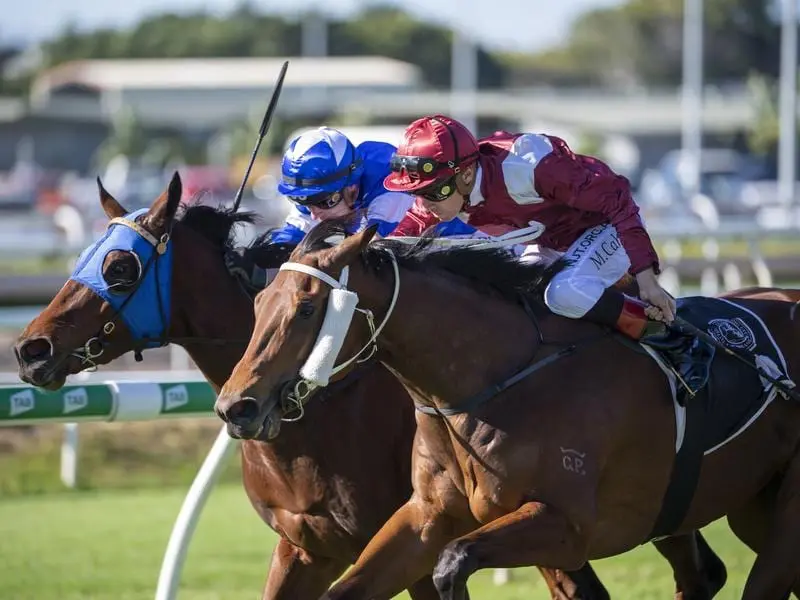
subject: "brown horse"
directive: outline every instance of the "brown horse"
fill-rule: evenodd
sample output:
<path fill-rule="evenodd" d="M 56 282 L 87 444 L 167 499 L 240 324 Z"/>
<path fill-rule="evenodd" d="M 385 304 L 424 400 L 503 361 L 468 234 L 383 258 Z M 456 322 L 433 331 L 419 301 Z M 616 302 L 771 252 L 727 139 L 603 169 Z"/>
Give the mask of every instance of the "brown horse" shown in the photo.
<path fill-rule="evenodd" d="M 138 221 L 132 236 L 149 236 L 166 242 L 172 250 L 149 262 L 151 245 L 121 247 L 112 240 L 95 244 L 82 256 L 82 262 L 95 260 L 99 278 L 120 294 L 105 301 L 97 293 L 106 294 L 98 278 L 84 277 L 97 291 L 70 279 L 45 310 L 25 328 L 15 348 L 23 381 L 53 390 L 63 385 L 67 376 L 93 364 L 105 364 L 130 351 L 173 342 L 184 346 L 213 387 L 219 390 L 244 351 L 254 323 L 252 301 L 226 269 L 222 255 L 230 249 L 236 224 L 252 220 L 252 216 L 194 204 L 176 218 L 182 188 L 177 174 L 167 190 Z M 302 420 L 284 425 L 281 436 L 268 441 L 247 440 L 241 444 L 244 488 L 259 516 L 281 536 L 273 555 L 263 597 L 267 599 L 307 600 L 318 597 L 357 557 L 377 530 L 411 494 L 411 446 L 416 426 L 408 393 L 384 367 L 376 363 L 360 367 L 318 395 Z M 701 571 L 691 559 L 694 545 L 679 539 L 665 552 L 678 564 L 679 578 L 718 585 L 720 561 L 700 540 L 705 553 Z M 553 570 L 544 574 L 556 597 L 604 598 L 608 596 L 589 566 L 574 575 Z M 276 268 L 289 257 L 293 246 L 257 242 L 250 250 L 264 266 Z M 431 600 L 439 597 L 428 575 L 408 587 L 414 600 Z M 125 218 L 128 212 L 100 186 L 100 202 L 109 219 Z M 145 323 L 169 326 L 134 335 Z M 163 278 L 162 296 L 151 278 Z M 385 473 L 377 485 L 374 472 Z M 173 266 L 160 264 L 168 257 Z M 714 578 L 706 576 L 710 564 Z"/>
<path fill-rule="evenodd" d="M 358 554 L 383 522 L 410 496 L 410 450 L 415 424 L 407 394 L 382 366 L 371 365 L 319 395 L 303 420 L 286 426 L 280 438 L 267 442 L 246 441 L 242 444 L 244 488 L 260 516 L 282 536 L 275 551 L 263 598 L 316 598 Z M 174 248 L 170 304 L 160 308 L 152 290 L 139 289 L 146 311 L 170 310 L 170 327 L 159 343 L 179 343 L 185 347 L 213 386 L 219 389 L 242 354 L 253 327 L 252 303 L 225 269 L 221 257 L 229 248 L 235 224 L 251 220 L 251 215 L 193 205 L 172 225 L 181 183 L 176 178 L 169 192 L 154 203 L 142 224 L 156 237 L 170 229 Z M 21 377 L 30 383 L 51 388 L 61 387 L 67 375 L 81 370 L 88 362 L 104 364 L 142 345 L 123 323 L 104 340 L 103 351 L 85 346 L 109 319 L 109 306 L 76 282 L 68 282 L 51 304 L 23 332 L 16 347 Z M 655 545 L 674 565 L 679 590 L 691 590 L 686 597 L 709 598 L 724 584 L 725 568 L 698 533 L 697 548 L 691 535 L 661 540 Z M 554 597 L 604 598 L 608 596 L 588 565 L 578 573 L 543 572 Z M 141 259 L 118 250 L 102 262 L 109 278 L 123 287 L 139 274 Z M 258 243 L 250 249 L 265 267 L 277 267 L 287 258 L 292 246 Z M 362 469 L 352 470 L 367 447 L 372 469 L 391 467 L 391 474 L 376 487 Z M 110 220 L 124 215 L 125 210 L 101 187 L 100 201 Z M 416 600 L 438 597 L 428 577 L 409 589 Z M 338 431 L 346 428 L 352 435 L 342 438 Z"/>
<path fill-rule="evenodd" d="M 248 415 L 237 422 L 243 429 L 258 430 L 280 417 L 285 391 L 325 381 L 310 365 L 319 348 L 318 337 L 345 358 L 378 348 L 378 357 L 404 383 L 420 409 L 413 461 L 414 495 L 373 538 L 351 571 L 325 595 L 324 599 L 387 599 L 431 568 L 443 600 L 465 599 L 467 578 L 478 569 L 534 565 L 577 570 L 589 560 L 623 553 L 651 538 L 672 473 L 678 432 L 675 404 L 661 370 L 648 355 L 623 348 L 616 337 L 589 323 L 557 317 L 539 305 L 518 302 L 520 291 L 540 298 L 543 287 L 561 265 L 522 264 L 501 251 L 457 249 L 432 253 L 383 240 L 370 245 L 373 229 L 357 234 L 332 247 L 328 240 L 342 229 L 328 222 L 312 230 L 272 284 L 258 296 L 255 331 L 250 345 L 217 399 L 218 411 Z M 676 532 L 689 532 L 727 514 L 733 529 L 759 553 L 747 582 L 744 599 L 785 599 L 800 573 L 795 547 L 800 534 L 800 409 L 780 396 L 725 445 L 700 457 L 696 485 Z M 800 291 L 760 291 L 761 299 L 736 300 L 769 326 L 793 371 L 800 367 L 797 314 Z M 341 309 L 351 293 L 364 318 Z M 724 354 L 715 359 L 714 370 L 733 361 Z M 504 380 L 514 366 L 527 375 Z"/>

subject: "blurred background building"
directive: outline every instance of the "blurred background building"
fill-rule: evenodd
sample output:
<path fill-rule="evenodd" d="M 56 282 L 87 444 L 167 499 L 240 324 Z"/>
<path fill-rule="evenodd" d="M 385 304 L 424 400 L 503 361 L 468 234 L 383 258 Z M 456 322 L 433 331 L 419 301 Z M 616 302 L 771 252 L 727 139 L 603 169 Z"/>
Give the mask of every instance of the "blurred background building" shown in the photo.
<path fill-rule="evenodd" d="M 58 230 L 81 225 L 81 231 L 62 232 L 79 246 L 102 225 L 90 184 L 97 174 L 107 176 L 109 188 L 136 203 L 148 202 L 170 169 L 181 168 L 189 197 L 202 188 L 221 200 L 231 197 L 252 144 L 256 125 L 282 59 L 292 59 L 278 115 L 248 191 L 267 221 L 278 220 L 287 207 L 271 190 L 277 155 L 293 131 L 318 124 L 360 128 L 360 136 L 397 138 L 408 121 L 434 111 L 454 113 L 485 135 L 499 128 L 559 133 L 577 150 L 598 155 L 630 179 L 645 213 L 656 218 L 703 220 L 694 207 L 699 192 L 723 219 L 738 217 L 770 227 L 792 223 L 791 215 L 777 218 L 779 139 L 793 123 L 778 118 L 778 76 L 781 71 L 781 4 L 743 0 L 674 0 L 667 2 L 574 0 L 559 8 L 531 7 L 520 1 L 507 2 L 507 10 L 491 11 L 478 2 L 446 2 L 434 9 L 419 3 L 298 3 L 289 14 L 269 2 L 244 2 L 225 10 L 225 2 L 194 3 L 176 0 L 157 11 L 146 2 L 123 9 L 86 1 L 73 8 L 55 8 L 43 0 L 34 0 L 0 30 L 0 207 L 10 214 L 60 215 Z M 1 250 L 14 253 L 15 241 L 8 237 Z M 62 17 L 42 20 L 38 15 L 55 12 Z M 788 158 L 795 172 L 796 154 Z"/>

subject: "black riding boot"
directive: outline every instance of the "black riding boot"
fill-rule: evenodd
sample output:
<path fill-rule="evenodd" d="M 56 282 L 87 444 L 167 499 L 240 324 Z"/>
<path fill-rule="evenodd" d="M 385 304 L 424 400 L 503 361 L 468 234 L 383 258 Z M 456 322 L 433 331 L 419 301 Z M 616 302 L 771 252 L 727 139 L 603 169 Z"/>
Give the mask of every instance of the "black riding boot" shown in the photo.
<path fill-rule="evenodd" d="M 612 288 L 608 288 L 597 303 L 584 317 L 588 320 L 609 326 L 624 334 L 629 338 L 653 348 L 668 361 L 693 396 L 707 381 L 711 362 L 715 349 L 692 336 L 687 336 L 673 330 L 663 322 L 652 320 L 645 313 L 646 306 L 642 301 L 630 297 Z"/>

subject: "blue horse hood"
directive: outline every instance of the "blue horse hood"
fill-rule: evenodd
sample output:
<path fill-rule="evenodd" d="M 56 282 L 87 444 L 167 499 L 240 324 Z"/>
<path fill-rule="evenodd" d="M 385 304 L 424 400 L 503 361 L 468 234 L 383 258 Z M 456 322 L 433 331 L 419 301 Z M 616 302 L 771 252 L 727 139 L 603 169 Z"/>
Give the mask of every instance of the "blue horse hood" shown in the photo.
<path fill-rule="evenodd" d="M 136 219 L 147 213 L 149 209 L 142 209 L 124 216 L 124 222 L 111 222 L 104 235 L 80 255 L 70 279 L 87 287 L 114 308 L 115 314 L 111 321 L 119 317 L 124 321 L 134 339 L 163 338 L 169 329 L 171 306 L 172 246 L 168 240 L 163 254 L 158 254 L 155 245 L 136 231 Z M 103 277 L 103 266 L 106 256 L 113 251 L 127 251 L 138 257 L 141 267 L 139 281 L 129 292 L 113 291 Z M 159 347 L 161 343 L 148 340 L 145 347 Z M 134 225 L 125 225 L 130 221 Z"/>

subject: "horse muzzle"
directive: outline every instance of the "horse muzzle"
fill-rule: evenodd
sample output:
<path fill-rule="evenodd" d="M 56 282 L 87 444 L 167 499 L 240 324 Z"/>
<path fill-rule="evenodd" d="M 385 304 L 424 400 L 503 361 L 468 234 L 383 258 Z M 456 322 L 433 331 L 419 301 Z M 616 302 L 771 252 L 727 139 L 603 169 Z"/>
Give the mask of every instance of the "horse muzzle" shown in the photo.
<path fill-rule="evenodd" d="M 215 404 L 215 414 L 227 424 L 227 431 L 230 436 L 237 439 L 268 441 L 275 438 L 280 431 L 281 421 L 280 395 L 274 392 L 264 401 L 260 401 L 256 398 L 251 396 L 234 394 L 220 394 Z"/>
<path fill-rule="evenodd" d="M 34 386 L 43 388 L 53 391 L 61 388 L 65 383 L 68 372 L 67 367 L 68 357 L 59 357 L 56 353 L 50 339 L 43 336 L 23 339 L 17 342 L 14 347 L 14 352 L 18 365 L 18 373 L 21 380 Z"/>

